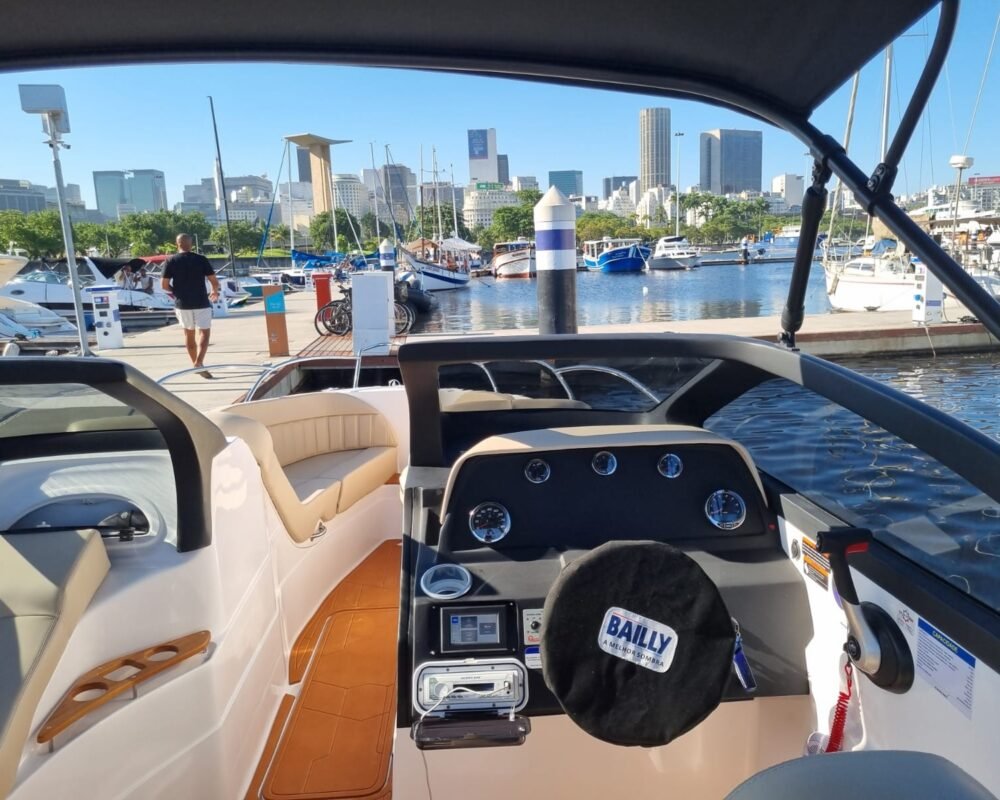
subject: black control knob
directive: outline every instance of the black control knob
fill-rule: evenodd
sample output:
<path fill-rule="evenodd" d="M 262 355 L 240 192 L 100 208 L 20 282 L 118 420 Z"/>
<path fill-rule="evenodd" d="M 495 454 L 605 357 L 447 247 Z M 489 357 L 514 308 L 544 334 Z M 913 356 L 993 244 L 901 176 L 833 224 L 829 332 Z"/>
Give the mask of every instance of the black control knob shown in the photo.
<path fill-rule="evenodd" d="M 532 631 L 537 631 L 540 629 L 541 625 L 540 621 L 534 620 L 530 623 L 530 627 Z"/>

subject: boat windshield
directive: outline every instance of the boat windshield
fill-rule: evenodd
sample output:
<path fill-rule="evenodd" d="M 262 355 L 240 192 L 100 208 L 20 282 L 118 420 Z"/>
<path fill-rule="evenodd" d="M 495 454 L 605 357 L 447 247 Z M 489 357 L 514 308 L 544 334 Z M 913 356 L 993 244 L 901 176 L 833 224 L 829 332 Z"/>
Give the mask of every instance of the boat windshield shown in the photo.
<path fill-rule="evenodd" d="M 0 439 L 58 434 L 141 429 L 151 429 L 155 427 L 149 419 L 129 406 L 89 386 L 72 383 L 57 384 L 28 384 L 6 385 L 0 387 Z"/>

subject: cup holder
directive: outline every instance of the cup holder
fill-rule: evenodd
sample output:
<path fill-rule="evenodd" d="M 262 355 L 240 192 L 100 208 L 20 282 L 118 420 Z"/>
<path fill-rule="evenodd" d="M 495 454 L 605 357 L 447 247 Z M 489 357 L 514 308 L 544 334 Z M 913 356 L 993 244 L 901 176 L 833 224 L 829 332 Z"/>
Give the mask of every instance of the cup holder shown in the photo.
<path fill-rule="evenodd" d="M 472 579 L 468 570 L 460 565 L 448 564 L 438 564 L 431 567 L 422 574 L 420 581 L 420 585 L 423 592 L 432 599 L 445 600 L 457 598 L 466 594 L 471 587 Z"/>

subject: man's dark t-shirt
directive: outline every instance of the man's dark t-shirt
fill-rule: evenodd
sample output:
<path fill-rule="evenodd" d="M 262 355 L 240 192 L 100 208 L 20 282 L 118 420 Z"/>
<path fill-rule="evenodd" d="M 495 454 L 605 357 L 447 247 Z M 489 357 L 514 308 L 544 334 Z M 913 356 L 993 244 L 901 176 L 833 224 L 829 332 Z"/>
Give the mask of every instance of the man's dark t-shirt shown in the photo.
<path fill-rule="evenodd" d="M 181 252 L 170 257 L 165 263 L 162 277 L 172 280 L 172 291 L 175 297 L 175 307 L 182 310 L 206 308 L 211 306 L 206 285 L 206 277 L 214 274 L 211 264 L 205 256 L 192 252 Z"/>

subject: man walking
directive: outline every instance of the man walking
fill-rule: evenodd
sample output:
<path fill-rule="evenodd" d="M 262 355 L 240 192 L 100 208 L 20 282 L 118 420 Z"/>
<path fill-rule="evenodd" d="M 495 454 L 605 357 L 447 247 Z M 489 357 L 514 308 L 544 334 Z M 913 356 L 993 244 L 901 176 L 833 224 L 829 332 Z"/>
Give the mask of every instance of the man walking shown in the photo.
<path fill-rule="evenodd" d="M 175 314 L 185 333 L 185 345 L 193 366 L 202 368 L 209 344 L 212 315 L 211 303 L 218 299 L 220 292 L 220 285 L 209 262 L 203 255 L 192 252 L 193 241 L 190 234 L 179 234 L 176 239 L 178 253 L 170 257 L 165 263 L 162 275 L 162 288 L 175 299 Z M 212 292 L 209 296 L 205 284 L 207 278 L 212 287 Z M 201 371 L 201 376 L 208 378 L 212 377 L 208 371 Z M 200 333 L 196 343 L 195 329 Z"/>

